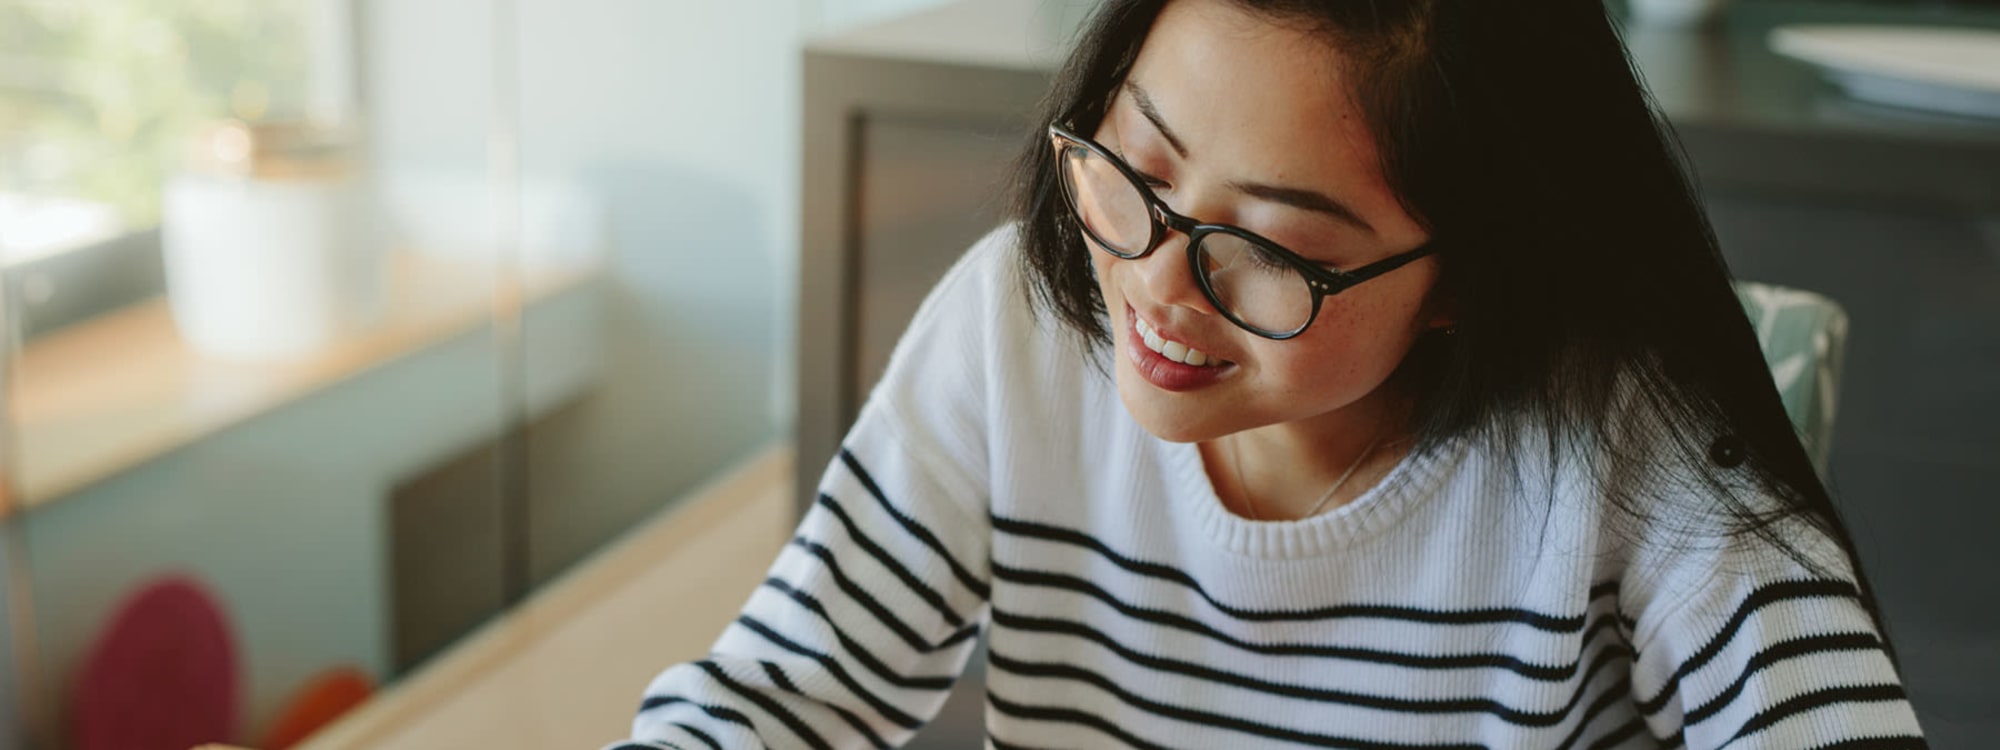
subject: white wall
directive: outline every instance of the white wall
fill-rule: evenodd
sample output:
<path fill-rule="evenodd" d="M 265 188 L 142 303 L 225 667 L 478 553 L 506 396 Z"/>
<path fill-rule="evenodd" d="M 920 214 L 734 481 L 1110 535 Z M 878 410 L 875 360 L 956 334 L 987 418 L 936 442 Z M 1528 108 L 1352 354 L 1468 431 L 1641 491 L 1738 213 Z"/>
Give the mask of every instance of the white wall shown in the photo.
<path fill-rule="evenodd" d="M 797 232 L 799 58 L 802 3 L 692 0 L 515 0 L 516 75 L 501 78 L 517 86 L 521 167 L 532 179 L 572 183 L 594 194 L 607 210 L 612 286 L 607 308 L 606 377 L 597 396 L 530 450 L 537 573 L 567 563 L 706 476 L 788 429 Z M 363 108 L 379 167 L 487 172 L 485 136 L 494 119 L 495 21 L 490 0 L 369 0 L 365 8 Z"/>
<path fill-rule="evenodd" d="M 836 34 L 862 26 L 944 4 L 953 0 L 800 0 L 804 8 L 804 29 L 807 36 L 818 36 Z"/>
<path fill-rule="evenodd" d="M 523 0 L 521 7 L 522 159 L 530 173 L 570 176 L 598 193 L 608 206 L 616 288 L 608 321 L 611 344 L 604 391 L 562 443 L 537 451 L 531 470 L 541 520 L 534 542 L 544 570 L 571 558 L 788 428 L 798 215 L 800 60 L 796 3 L 689 0 Z"/>

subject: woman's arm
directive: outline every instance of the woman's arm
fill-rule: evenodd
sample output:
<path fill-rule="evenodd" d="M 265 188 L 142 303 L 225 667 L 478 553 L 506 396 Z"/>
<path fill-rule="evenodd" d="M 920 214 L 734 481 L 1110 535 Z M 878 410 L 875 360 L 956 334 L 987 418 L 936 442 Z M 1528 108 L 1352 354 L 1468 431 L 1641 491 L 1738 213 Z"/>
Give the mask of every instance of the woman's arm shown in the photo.
<path fill-rule="evenodd" d="M 892 458 L 869 461 L 867 448 L 852 445 L 829 470 L 817 502 L 763 583 L 704 660 L 668 668 L 647 689 L 633 727 L 634 738 L 683 750 L 716 747 L 894 747 L 907 740 L 938 710 L 964 666 L 986 617 L 986 581 L 983 522 L 966 517 L 954 503 L 916 500 L 888 487 L 913 488 L 921 483 L 901 481 L 909 467 Z"/>

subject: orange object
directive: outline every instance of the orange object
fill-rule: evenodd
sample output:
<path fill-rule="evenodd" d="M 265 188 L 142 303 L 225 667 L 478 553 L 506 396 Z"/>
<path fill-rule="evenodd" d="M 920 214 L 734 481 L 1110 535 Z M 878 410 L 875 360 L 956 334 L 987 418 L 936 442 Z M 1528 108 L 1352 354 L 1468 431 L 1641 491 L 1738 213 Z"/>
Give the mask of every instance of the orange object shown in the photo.
<path fill-rule="evenodd" d="M 282 750 L 297 744 L 350 710 L 366 701 L 373 691 L 373 682 L 363 671 L 350 667 L 339 667 L 320 673 L 298 690 L 280 713 L 258 746 L 266 750 Z"/>

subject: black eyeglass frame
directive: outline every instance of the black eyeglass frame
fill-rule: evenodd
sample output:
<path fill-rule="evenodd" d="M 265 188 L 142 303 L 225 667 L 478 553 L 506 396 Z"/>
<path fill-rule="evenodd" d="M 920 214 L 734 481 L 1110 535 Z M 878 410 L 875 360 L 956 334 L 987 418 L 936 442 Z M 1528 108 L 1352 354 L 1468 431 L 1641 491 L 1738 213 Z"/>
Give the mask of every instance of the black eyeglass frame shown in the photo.
<path fill-rule="evenodd" d="M 1048 127 L 1053 146 L 1057 151 L 1057 176 L 1069 210 L 1077 225 L 1104 251 L 1123 260 L 1144 258 L 1165 241 L 1168 229 L 1189 236 L 1187 257 L 1192 275 L 1213 307 L 1233 324 L 1256 335 L 1273 340 L 1286 340 L 1300 335 L 1318 318 L 1323 300 L 1435 252 L 1434 242 L 1346 271 L 1327 269 L 1252 231 L 1232 225 L 1202 223 L 1174 211 L 1159 198 L 1129 164 L 1100 145 L 1059 123 Z M 1312 310 L 1304 323 L 1286 333 L 1263 330 L 1240 319 L 1223 304 L 1200 266 L 1200 246 L 1207 234 L 1226 233 L 1268 251 L 1302 276 L 1313 294 Z M 1143 250 L 1128 254 L 1117 251 L 1082 219 L 1065 163 L 1067 148 L 1081 147 L 1106 160 L 1132 184 L 1149 206 L 1150 236 Z"/>

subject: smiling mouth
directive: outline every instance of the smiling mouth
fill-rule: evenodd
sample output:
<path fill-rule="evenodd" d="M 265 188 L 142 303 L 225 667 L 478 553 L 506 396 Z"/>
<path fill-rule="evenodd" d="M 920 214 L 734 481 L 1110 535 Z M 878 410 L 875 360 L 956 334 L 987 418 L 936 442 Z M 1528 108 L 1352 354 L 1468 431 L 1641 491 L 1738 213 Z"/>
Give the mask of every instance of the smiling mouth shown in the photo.
<path fill-rule="evenodd" d="M 1161 336 L 1153 326 L 1137 316 L 1128 305 L 1127 310 L 1129 359 L 1136 373 L 1146 382 L 1159 389 L 1170 392 L 1185 392 L 1198 390 L 1221 382 L 1235 370 L 1235 364 Z"/>
<path fill-rule="evenodd" d="M 1135 343 L 1173 363 L 1194 367 L 1206 367 L 1211 368 L 1235 364 L 1181 342 L 1172 340 L 1161 335 L 1156 328 L 1142 317 L 1128 304 L 1125 309 L 1131 325 L 1131 331 L 1135 336 Z"/>
<path fill-rule="evenodd" d="M 1135 317 L 1135 329 L 1145 347 L 1173 362 L 1196 367 L 1214 367 L 1228 364 L 1226 361 L 1179 342 L 1166 339 L 1159 335 L 1152 326 L 1143 319 Z"/>

